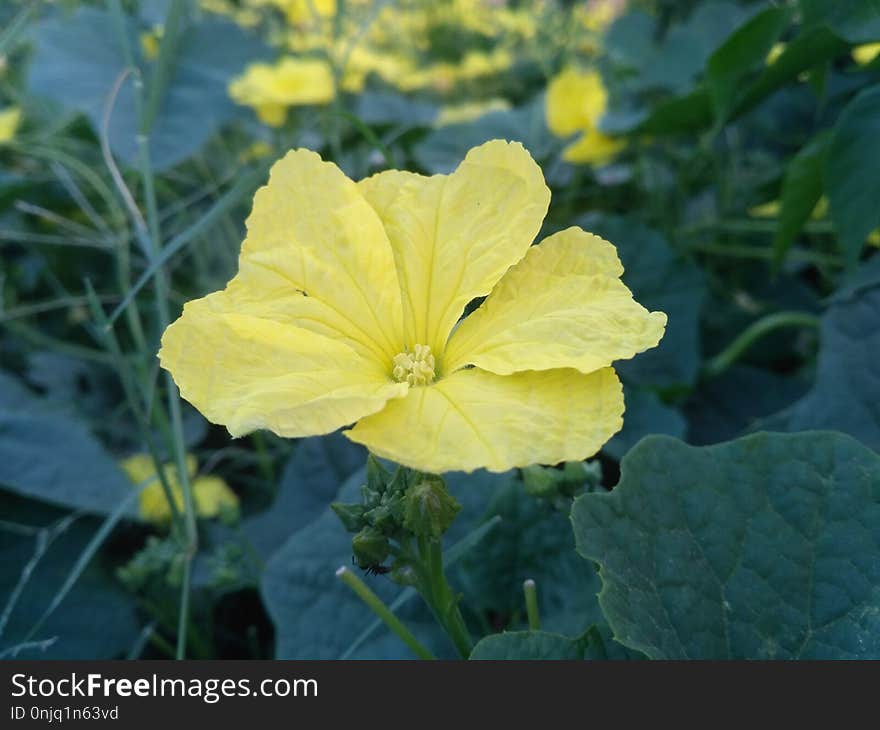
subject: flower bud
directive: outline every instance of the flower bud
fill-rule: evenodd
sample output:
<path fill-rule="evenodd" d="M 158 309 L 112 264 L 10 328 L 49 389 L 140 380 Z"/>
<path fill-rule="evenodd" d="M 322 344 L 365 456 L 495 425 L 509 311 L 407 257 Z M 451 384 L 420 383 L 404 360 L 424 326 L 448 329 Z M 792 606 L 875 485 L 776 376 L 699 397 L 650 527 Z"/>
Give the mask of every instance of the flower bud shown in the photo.
<path fill-rule="evenodd" d="M 353 503 L 349 504 L 338 502 L 333 502 L 330 506 L 339 518 L 346 530 L 350 532 L 356 532 L 362 528 L 365 524 L 364 515 L 365 509 L 362 504 Z"/>
<path fill-rule="evenodd" d="M 462 506 L 447 491 L 442 478 L 431 475 L 421 475 L 420 479 L 407 490 L 405 500 L 404 527 L 415 535 L 439 538 L 448 529 Z"/>
<path fill-rule="evenodd" d="M 380 564 L 390 555 L 390 544 L 387 538 L 374 527 L 366 526 L 352 538 L 352 546 L 355 559 L 359 567 L 364 568 Z"/>

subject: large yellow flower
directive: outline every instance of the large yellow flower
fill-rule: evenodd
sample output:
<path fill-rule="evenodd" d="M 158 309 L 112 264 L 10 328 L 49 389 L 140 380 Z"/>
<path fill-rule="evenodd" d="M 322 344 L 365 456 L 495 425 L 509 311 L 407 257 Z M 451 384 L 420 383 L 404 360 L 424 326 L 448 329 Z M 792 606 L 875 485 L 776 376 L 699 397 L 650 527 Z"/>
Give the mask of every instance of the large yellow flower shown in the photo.
<path fill-rule="evenodd" d="M 622 269 L 613 245 L 578 228 L 568 228 L 531 247 L 551 200 L 540 169 L 520 144 L 494 140 L 471 150 L 453 174 L 428 177 L 392 169 L 355 183 L 331 163 L 306 150 L 293 150 L 273 166 L 268 184 L 256 193 L 237 273 L 224 290 L 186 304 L 183 315 L 164 332 L 160 357 L 187 399 L 211 421 L 224 424 L 235 437 L 264 427 L 286 438 L 322 434 L 358 422 L 346 435 L 381 456 L 427 473 L 486 468 L 495 472 L 530 464 L 582 459 L 594 453 L 622 426 L 622 388 L 611 364 L 658 344 L 667 316 L 641 308 L 620 279 Z M 459 323 L 469 302 L 488 295 L 480 307 Z"/>
<path fill-rule="evenodd" d="M 569 137 L 577 133 L 582 135 L 564 150 L 563 158 L 571 163 L 590 164 L 603 164 L 611 160 L 624 145 L 623 140 L 602 133 L 598 128 L 598 124 L 607 107 L 607 92 L 599 74 L 592 70 L 582 71 L 570 66 L 551 80 L 547 90 L 545 110 L 548 127 L 553 134 L 560 137 Z"/>

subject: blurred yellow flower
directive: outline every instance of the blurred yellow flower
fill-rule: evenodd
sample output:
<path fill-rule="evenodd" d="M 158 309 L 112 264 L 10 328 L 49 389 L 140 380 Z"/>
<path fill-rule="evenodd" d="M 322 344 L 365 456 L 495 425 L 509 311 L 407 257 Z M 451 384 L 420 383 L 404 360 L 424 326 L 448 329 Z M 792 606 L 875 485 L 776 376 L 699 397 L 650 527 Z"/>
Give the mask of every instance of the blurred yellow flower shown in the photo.
<path fill-rule="evenodd" d="M 776 61 L 784 52 L 788 44 L 781 42 L 775 42 L 772 46 L 766 57 L 766 63 L 768 66 L 773 65 Z"/>
<path fill-rule="evenodd" d="M 510 102 L 502 98 L 493 98 L 488 100 L 466 102 L 455 105 L 447 105 L 442 108 L 435 123 L 437 127 L 458 123 L 473 121 L 491 112 L 498 111 L 506 111 L 512 108 Z"/>
<path fill-rule="evenodd" d="M 571 163 L 602 164 L 610 161 L 625 144 L 623 140 L 603 134 L 596 128 L 607 107 L 607 92 L 599 74 L 592 70 L 583 71 L 570 66 L 552 79 L 547 89 L 545 110 L 548 127 L 558 137 L 569 137 L 579 132 L 581 136 L 564 150 L 563 158 Z"/>
<path fill-rule="evenodd" d="M 272 167 L 268 184 L 256 193 L 236 274 L 224 290 L 187 303 L 180 318 L 165 331 L 159 356 L 187 399 L 213 422 L 225 424 L 234 437 L 265 427 L 285 438 L 324 434 L 356 422 L 345 434 L 378 455 L 426 472 L 487 468 L 495 472 L 530 464 L 582 459 L 595 453 L 621 426 L 624 406 L 621 385 L 611 365 L 656 345 L 664 333 L 666 315 L 641 308 L 620 279 L 622 269 L 613 245 L 578 228 L 568 228 L 531 247 L 551 200 L 541 170 L 522 145 L 495 140 L 472 149 L 453 174 L 428 177 L 391 169 L 356 183 L 312 151 L 294 149 Z M 459 323 L 467 304 L 486 295 L 483 305 Z"/>
<path fill-rule="evenodd" d="M 273 146 L 264 140 L 256 140 L 239 154 L 239 162 L 249 162 L 270 156 L 274 151 Z"/>
<path fill-rule="evenodd" d="M 153 31 L 146 31 L 141 33 L 139 38 L 140 42 L 142 55 L 146 60 L 151 61 L 157 58 L 159 50 L 160 36 Z"/>
<path fill-rule="evenodd" d="M 272 0 L 274 4 L 285 13 L 287 21 L 292 25 L 300 25 L 309 24 L 323 19 L 335 17 L 337 10 L 337 0 Z"/>
<path fill-rule="evenodd" d="M 139 510 L 141 515 L 145 520 L 161 525 L 169 522 L 172 515 L 171 509 L 159 479 L 153 459 L 149 454 L 135 454 L 121 462 L 121 466 L 131 481 L 136 485 L 151 480 L 140 493 Z M 194 456 L 187 454 L 186 467 L 191 483 L 196 510 L 199 517 L 210 518 L 222 517 L 225 521 L 237 519 L 239 504 L 238 497 L 221 478 L 214 476 L 197 476 L 197 463 Z M 183 510 L 184 500 L 177 467 L 172 464 L 164 464 L 163 472 L 174 496 L 174 500 L 178 509 Z"/>
<path fill-rule="evenodd" d="M 332 70 L 326 62 L 316 59 L 304 59 L 284 57 L 275 64 L 257 63 L 250 65 L 243 74 L 232 81 L 229 86 L 229 94 L 236 103 L 252 107 L 261 121 L 271 126 L 281 126 L 285 121 L 288 108 L 292 106 L 330 103 L 335 95 L 335 90 Z"/>
<path fill-rule="evenodd" d="M 880 42 L 858 45 L 852 49 L 852 56 L 856 63 L 860 65 L 867 65 L 880 55 Z"/>
<path fill-rule="evenodd" d="M 10 107 L 0 111 L 0 144 L 11 141 L 15 137 L 21 122 L 22 113 L 20 107 Z"/>

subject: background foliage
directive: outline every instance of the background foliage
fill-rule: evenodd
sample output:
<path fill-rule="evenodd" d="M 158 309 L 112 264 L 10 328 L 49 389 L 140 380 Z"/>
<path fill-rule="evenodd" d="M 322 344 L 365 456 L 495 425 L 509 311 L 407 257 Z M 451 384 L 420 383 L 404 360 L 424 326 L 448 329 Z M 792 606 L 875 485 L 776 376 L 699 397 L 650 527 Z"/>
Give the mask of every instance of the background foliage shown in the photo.
<path fill-rule="evenodd" d="M 872 0 L 552 2 L 179 2 L 13 2 L 0 4 L 0 116 L 0 191 L 0 656 L 59 658 L 165 657 L 404 658 L 410 652 L 333 574 L 351 559 L 350 541 L 328 504 L 358 495 L 366 453 L 337 434 L 289 443 L 262 432 L 234 441 L 180 400 L 154 359 L 160 334 L 185 301 L 221 287 L 233 275 L 250 201 L 272 161 L 293 145 L 316 148 L 356 179 L 389 166 L 429 173 L 449 172 L 471 146 L 496 137 L 521 140 L 541 164 L 554 195 L 544 234 L 576 223 L 615 242 L 637 301 L 670 317 L 661 347 L 618 366 L 628 401 L 624 429 L 585 467 L 449 475 L 449 486 L 464 508 L 447 536 L 447 568 L 478 644 L 472 658 L 880 658 L 880 145 L 880 6 Z M 598 129 L 623 141 L 621 152 L 599 165 L 572 164 L 545 122 L 545 91 L 553 76 L 570 65 L 599 69 L 609 95 Z M 251 64 L 290 54 L 327 59 L 340 89 L 329 105 L 291 105 L 281 126 L 269 126 L 229 97 L 228 84 Z M 119 464 L 133 454 L 150 454 L 171 492 L 179 480 L 219 475 L 234 493 L 235 508 L 208 519 L 187 506 L 164 522 L 150 521 L 142 506 L 149 489 L 164 500 L 156 475 L 135 484 Z M 441 658 L 455 652 L 413 592 L 377 575 L 366 579 L 424 643 Z M 529 632 L 521 586 L 526 577 L 537 582 L 542 630 Z M 361 80 L 346 76 L 346 58 L 367 68 Z"/>

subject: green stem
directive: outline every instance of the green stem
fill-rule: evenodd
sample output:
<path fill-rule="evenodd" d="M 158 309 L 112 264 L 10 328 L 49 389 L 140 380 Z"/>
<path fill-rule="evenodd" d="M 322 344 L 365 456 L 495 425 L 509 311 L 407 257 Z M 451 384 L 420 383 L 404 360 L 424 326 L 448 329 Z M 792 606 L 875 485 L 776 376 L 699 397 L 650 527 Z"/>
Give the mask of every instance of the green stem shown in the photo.
<path fill-rule="evenodd" d="M 460 656 L 465 659 L 469 657 L 473 647 L 473 642 L 458 605 L 458 599 L 452 590 L 446 578 L 443 566 L 442 549 L 440 539 L 419 537 L 420 560 L 427 570 L 427 585 L 420 592 L 441 625 L 448 634 Z"/>
<path fill-rule="evenodd" d="M 392 631 L 421 659 L 437 659 L 434 655 L 426 648 L 418 640 L 381 600 L 362 580 L 346 567 L 342 566 L 337 570 L 336 574 L 345 584 L 349 586 L 360 599 L 379 616 Z"/>
<path fill-rule="evenodd" d="M 523 584 L 523 588 L 528 619 L 529 627 L 531 631 L 536 631 L 540 630 L 540 618 L 537 597 L 536 582 L 531 579 L 526 579 Z"/>
<path fill-rule="evenodd" d="M 724 372 L 740 358 L 754 343 L 767 334 L 775 330 L 788 327 L 804 327 L 815 328 L 819 326 L 819 317 L 809 313 L 793 311 L 784 311 L 768 315 L 751 324 L 731 343 L 721 352 L 707 362 L 703 369 L 703 376 L 707 378 L 716 377 Z"/>

